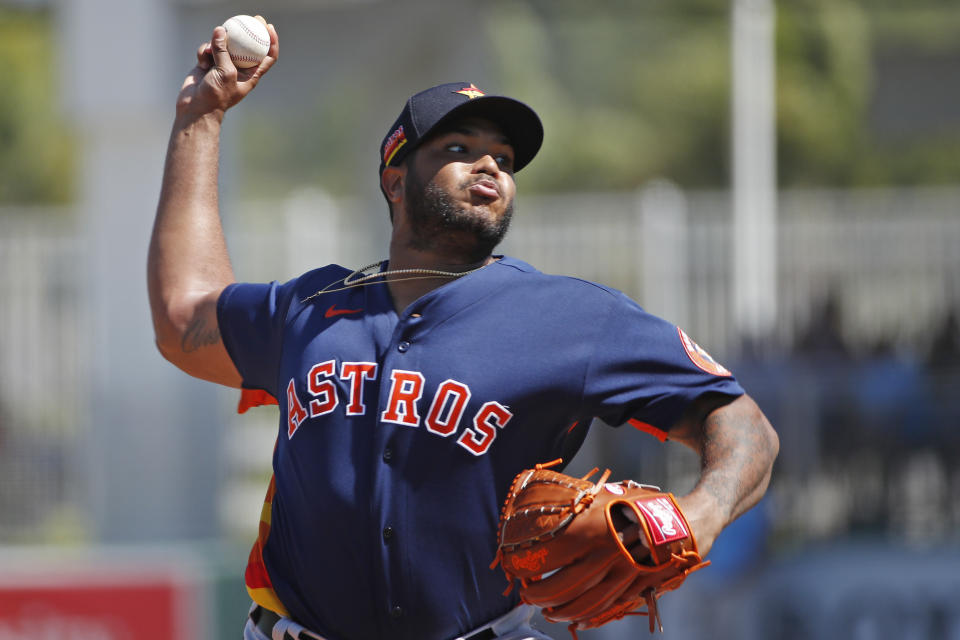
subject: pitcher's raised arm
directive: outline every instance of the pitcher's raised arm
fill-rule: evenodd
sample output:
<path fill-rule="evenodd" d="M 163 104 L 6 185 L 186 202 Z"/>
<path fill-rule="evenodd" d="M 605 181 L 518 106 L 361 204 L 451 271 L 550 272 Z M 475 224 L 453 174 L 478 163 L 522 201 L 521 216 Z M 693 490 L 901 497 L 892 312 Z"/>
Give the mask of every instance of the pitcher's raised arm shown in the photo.
<path fill-rule="evenodd" d="M 239 386 L 241 379 L 221 340 L 216 313 L 217 297 L 234 278 L 221 225 L 218 201 L 218 171 L 221 124 L 226 111 L 242 100 L 277 60 L 279 49 L 278 36 L 273 25 L 267 25 L 271 41 L 268 53 L 259 66 L 237 70 L 226 49 L 226 30 L 221 25 L 215 28 L 210 42 L 202 44 L 197 51 L 197 64 L 185 78 L 177 98 L 175 119 L 169 142 L 160 196 L 148 256 L 148 290 L 157 345 L 163 356 L 191 375 L 230 386 Z"/>

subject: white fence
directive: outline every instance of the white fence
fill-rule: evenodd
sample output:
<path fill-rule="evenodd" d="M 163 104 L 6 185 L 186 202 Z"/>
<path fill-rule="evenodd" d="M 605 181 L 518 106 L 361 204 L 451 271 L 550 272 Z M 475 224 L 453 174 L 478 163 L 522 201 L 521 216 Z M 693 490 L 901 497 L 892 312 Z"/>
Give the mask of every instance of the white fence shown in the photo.
<path fill-rule="evenodd" d="M 85 254 L 82 244 L 72 235 L 69 211 L 34 210 L 0 211 L 0 542 L 25 538 L 41 527 L 69 526 L 66 521 L 75 519 L 74 506 L 77 488 L 76 445 L 86 421 L 88 391 L 84 379 L 85 365 L 91 347 L 86 322 L 84 290 L 90 286 L 83 275 Z"/>
<path fill-rule="evenodd" d="M 0 517 L 0 539 L 18 539 L 70 517 L 72 503 L 81 487 L 75 453 L 89 422 L 87 376 L 94 335 L 87 323 L 90 281 L 82 233 L 70 227 L 71 211 L 0 211 Z M 775 348 L 788 349 L 820 301 L 832 290 L 841 304 L 843 335 L 855 349 L 887 336 L 903 348 L 926 349 L 932 330 L 950 310 L 960 306 L 960 187 L 922 190 L 802 191 L 781 193 L 778 252 L 779 311 L 776 335 L 767 337 Z M 735 358 L 741 341 L 732 321 L 729 194 L 722 192 L 682 193 L 660 184 L 652 192 L 576 194 L 523 198 L 518 204 L 514 225 L 501 251 L 523 258 L 544 271 L 574 275 L 623 289 L 651 311 L 678 323 L 721 360 Z M 318 192 L 302 192 L 281 203 L 249 204 L 225 215 L 232 256 L 240 279 L 281 280 L 330 261 L 358 267 L 385 256 L 389 226 L 384 206 L 369 211 L 353 200 L 334 201 Z M 144 263 L 117 267 L 144 270 Z"/>
<path fill-rule="evenodd" d="M 841 305 L 843 335 L 854 347 L 864 347 L 883 337 L 904 346 L 925 347 L 930 329 L 952 308 L 960 308 L 960 187 L 914 190 L 881 189 L 854 191 L 805 190 L 783 192 L 779 198 L 777 330 L 772 343 L 789 347 L 827 295 L 835 295 Z M 620 288 L 640 301 L 650 311 L 680 324 L 716 355 L 735 355 L 740 343 L 731 308 L 732 237 L 729 194 L 725 192 L 681 193 L 663 185 L 632 193 L 569 194 L 523 198 L 502 251 L 526 260 L 544 271 L 574 275 Z M 290 199 L 267 223 L 275 228 L 278 215 L 284 222 L 279 230 L 260 228 L 231 235 L 237 265 L 253 278 L 283 278 L 328 261 L 356 267 L 384 256 L 388 224 L 384 210 L 366 211 L 353 201 L 334 202 L 320 194 L 305 193 Z M 267 205 L 253 204 L 249 210 L 268 210 Z"/>

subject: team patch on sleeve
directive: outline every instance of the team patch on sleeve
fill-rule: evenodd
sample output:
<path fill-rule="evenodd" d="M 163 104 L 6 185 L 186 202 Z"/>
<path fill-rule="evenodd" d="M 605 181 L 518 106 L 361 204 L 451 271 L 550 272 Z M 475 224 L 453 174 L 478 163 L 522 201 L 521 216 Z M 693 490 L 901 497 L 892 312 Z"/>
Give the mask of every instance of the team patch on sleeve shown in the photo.
<path fill-rule="evenodd" d="M 730 376 L 733 374 L 714 359 L 701 347 L 688 336 L 682 329 L 678 328 L 679 336 L 685 351 L 692 362 L 699 368 L 706 372 L 719 376 Z"/>

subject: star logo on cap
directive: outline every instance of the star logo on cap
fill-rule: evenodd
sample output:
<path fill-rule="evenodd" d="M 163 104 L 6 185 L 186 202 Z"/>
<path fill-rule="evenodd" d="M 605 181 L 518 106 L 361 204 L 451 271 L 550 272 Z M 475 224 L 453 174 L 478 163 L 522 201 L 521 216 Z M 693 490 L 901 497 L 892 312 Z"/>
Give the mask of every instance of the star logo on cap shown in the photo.
<path fill-rule="evenodd" d="M 464 95 L 471 99 L 485 95 L 483 91 L 478 88 L 472 83 L 469 86 L 454 92 L 460 94 Z"/>

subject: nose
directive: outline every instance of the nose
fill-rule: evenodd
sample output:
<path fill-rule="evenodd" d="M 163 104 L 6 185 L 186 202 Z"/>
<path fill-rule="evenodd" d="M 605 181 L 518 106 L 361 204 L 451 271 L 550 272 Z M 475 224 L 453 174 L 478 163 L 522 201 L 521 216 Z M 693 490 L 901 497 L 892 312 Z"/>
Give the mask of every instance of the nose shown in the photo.
<path fill-rule="evenodd" d="M 483 173 L 491 175 L 497 174 L 500 170 L 499 165 L 491 154 L 488 153 L 481 156 L 474 162 L 473 169 L 473 173 Z"/>

